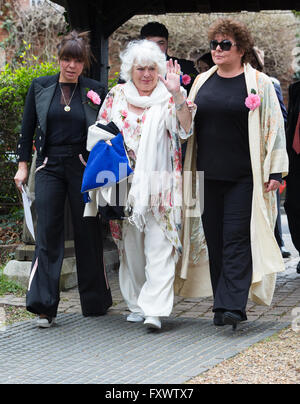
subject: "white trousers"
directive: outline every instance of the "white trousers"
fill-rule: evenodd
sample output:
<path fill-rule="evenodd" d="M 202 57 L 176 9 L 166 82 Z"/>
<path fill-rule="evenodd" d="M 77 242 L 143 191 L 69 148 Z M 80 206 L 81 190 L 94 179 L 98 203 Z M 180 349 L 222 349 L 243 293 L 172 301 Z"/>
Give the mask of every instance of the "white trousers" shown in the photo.
<path fill-rule="evenodd" d="M 173 247 L 158 224 L 152 213 L 147 213 L 146 218 L 146 224 L 144 232 L 140 232 L 134 225 L 126 224 L 123 228 L 124 249 L 120 264 L 119 277 L 121 293 L 128 307 L 131 312 L 143 314 L 145 316 L 169 316 L 172 311 L 174 299 L 174 292 L 173 288 L 175 273 L 175 263 Z"/>

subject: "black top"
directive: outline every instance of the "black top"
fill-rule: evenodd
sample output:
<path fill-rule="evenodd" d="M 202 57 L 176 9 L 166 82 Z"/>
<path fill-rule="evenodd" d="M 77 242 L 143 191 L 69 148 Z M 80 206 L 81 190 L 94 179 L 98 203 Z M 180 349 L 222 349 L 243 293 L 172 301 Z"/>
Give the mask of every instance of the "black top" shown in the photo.
<path fill-rule="evenodd" d="M 24 108 L 21 131 L 18 142 L 17 149 L 17 161 L 20 162 L 30 161 L 32 156 L 33 148 L 33 140 L 35 137 L 35 147 L 39 156 L 46 157 L 46 142 L 48 131 L 47 125 L 48 121 L 48 114 L 51 102 L 52 102 L 59 78 L 59 72 L 58 74 L 49 76 L 44 76 L 33 79 L 28 91 Z M 106 93 L 105 87 L 101 83 L 97 81 L 83 76 L 79 76 L 78 81 L 79 90 L 85 118 L 85 133 L 87 133 L 89 127 L 96 122 L 100 105 L 92 107 L 87 101 L 86 89 L 90 89 L 96 92 L 101 97 L 101 103 L 105 99 Z M 71 107 L 73 103 L 72 100 Z"/>
<path fill-rule="evenodd" d="M 76 144 L 82 143 L 86 141 L 85 117 L 81 98 L 79 86 L 74 83 L 58 83 L 52 100 L 50 106 L 47 117 L 47 133 L 46 144 L 47 146 L 51 145 L 52 146 Z M 71 108 L 69 112 L 64 111 L 67 102 Z M 73 94 L 70 104 L 68 103 L 72 95 Z M 65 93 L 63 98 L 62 91 Z"/>
<path fill-rule="evenodd" d="M 295 152 L 292 147 L 295 131 L 300 110 L 300 81 L 297 81 L 289 86 L 289 99 L 288 106 L 287 129 L 287 133 L 286 131 L 287 139 L 287 148 L 289 155 L 295 157 Z"/>
<path fill-rule="evenodd" d="M 195 118 L 195 125 L 197 137 L 197 171 L 203 171 L 206 179 L 235 181 L 243 178 L 252 176 L 248 134 L 248 118 L 249 110 L 245 105 L 245 100 L 247 96 L 247 91 L 244 73 L 232 78 L 224 78 L 215 73 L 206 81 L 200 89 L 195 99 L 195 102 L 198 108 Z"/>

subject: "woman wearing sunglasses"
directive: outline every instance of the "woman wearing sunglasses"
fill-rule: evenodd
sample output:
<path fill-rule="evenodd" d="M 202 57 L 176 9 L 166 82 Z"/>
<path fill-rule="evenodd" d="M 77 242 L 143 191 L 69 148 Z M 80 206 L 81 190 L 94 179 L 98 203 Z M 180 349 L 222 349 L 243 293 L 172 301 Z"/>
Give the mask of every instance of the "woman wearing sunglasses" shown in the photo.
<path fill-rule="evenodd" d="M 187 280 L 177 284 L 179 294 L 186 296 L 214 296 L 214 324 L 220 326 L 228 324 L 235 328 L 238 323 L 247 319 L 246 308 L 249 292 L 251 299 L 260 304 L 270 304 L 273 296 L 277 272 L 284 270 L 284 265 L 279 248 L 274 237 L 274 227 L 276 219 L 276 193 L 282 177 L 287 174 L 288 162 L 286 151 L 283 119 L 272 81 L 268 76 L 252 68 L 248 62 L 254 42 L 247 28 L 239 22 L 229 19 L 222 19 L 215 22 L 210 28 L 208 33 L 212 58 L 216 66 L 198 76 L 194 84 L 189 97 L 198 107 L 195 119 L 195 135 L 188 142 L 187 151 L 184 169 L 188 171 L 195 167 L 199 171 L 204 172 L 204 208 L 201 222 L 198 218 L 185 218 L 184 243 L 185 249 L 180 270 L 180 277 Z"/>

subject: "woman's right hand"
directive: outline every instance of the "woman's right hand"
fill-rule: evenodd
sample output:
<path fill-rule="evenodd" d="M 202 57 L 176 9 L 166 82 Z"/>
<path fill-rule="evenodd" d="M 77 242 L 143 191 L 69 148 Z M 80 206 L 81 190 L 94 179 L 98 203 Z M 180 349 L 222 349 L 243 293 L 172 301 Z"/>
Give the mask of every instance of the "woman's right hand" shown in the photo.
<path fill-rule="evenodd" d="M 18 168 L 18 170 L 14 178 L 14 179 L 16 186 L 20 191 L 21 193 L 22 189 L 22 185 L 26 183 L 28 176 L 28 171 L 27 162 L 20 162 Z"/>
<path fill-rule="evenodd" d="M 173 59 L 169 59 L 167 62 L 167 71 L 166 78 L 160 75 L 158 75 L 159 79 L 163 82 L 167 89 L 174 97 L 177 93 L 177 95 L 181 95 L 180 90 L 180 80 L 181 68 L 176 59 L 173 64 Z"/>

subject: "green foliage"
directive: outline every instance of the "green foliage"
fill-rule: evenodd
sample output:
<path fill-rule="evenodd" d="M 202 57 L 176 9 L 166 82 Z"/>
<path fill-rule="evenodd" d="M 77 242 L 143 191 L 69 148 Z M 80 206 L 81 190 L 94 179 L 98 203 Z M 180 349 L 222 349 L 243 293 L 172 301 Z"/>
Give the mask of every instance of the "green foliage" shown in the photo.
<path fill-rule="evenodd" d="M 25 51 L 20 56 L 21 62 L 14 68 L 8 65 L 6 65 L 4 69 L 0 74 L 0 120 L 1 140 L 3 135 L 10 138 L 13 136 L 16 141 L 16 136 L 19 132 L 23 110 L 27 92 L 32 81 L 36 77 L 54 74 L 58 72 L 58 68 L 52 62 L 46 62 L 38 63 L 38 59 L 33 56 L 29 59 L 26 59 L 26 51 L 30 49 L 30 46 L 25 43 L 26 47 Z"/>
<path fill-rule="evenodd" d="M 55 61 L 51 62 L 44 62 L 40 63 L 33 55 L 29 58 L 27 56 L 31 46 L 24 42 L 25 49 L 19 56 L 20 62 L 13 67 L 7 64 L 0 74 L 0 167 L 1 173 L 0 196 L 0 211 L 3 211 L 3 206 L 8 204 L 12 205 L 18 203 L 18 196 L 14 186 L 13 179 L 16 170 L 15 157 L 16 146 L 20 132 L 22 117 L 26 96 L 31 83 L 33 79 L 42 76 L 51 75 L 58 72 Z"/>
<path fill-rule="evenodd" d="M 10 213 L 6 215 L 0 215 L 0 246 L 5 245 L 18 243 L 21 241 L 20 236 L 22 232 L 23 224 L 23 218 L 24 216 L 23 209 L 11 209 Z"/>
<path fill-rule="evenodd" d="M 118 84 L 119 76 L 119 72 L 115 72 L 113 78 L 108 79 L 108 88 L 109 90 Z"/>

